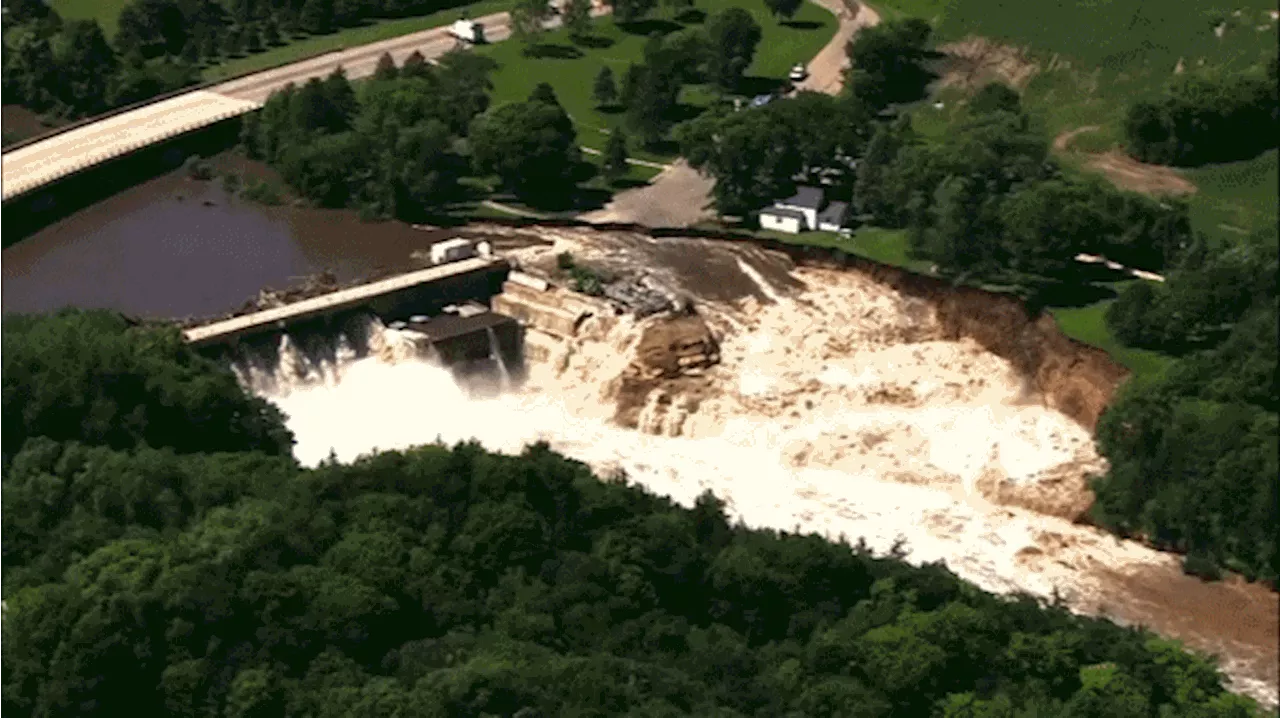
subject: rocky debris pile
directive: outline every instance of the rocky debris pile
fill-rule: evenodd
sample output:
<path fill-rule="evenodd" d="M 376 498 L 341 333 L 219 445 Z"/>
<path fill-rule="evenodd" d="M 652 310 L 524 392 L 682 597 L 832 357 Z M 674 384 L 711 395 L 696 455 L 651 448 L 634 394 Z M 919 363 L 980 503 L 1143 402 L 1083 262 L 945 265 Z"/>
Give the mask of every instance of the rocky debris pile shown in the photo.
<path fill-rule="evenodd" d="M 655 284 L 648 276 L 642 275 L 621 279 L 605 285 L 603 289 L 604 296 L 613 302 L 622 313 L 630 312 L 638 318 L 643 318 L 676 308 L 679 301 L 672 297 L 670 292 Z"/>
<path fill-rule="evenodd" d="M 704 373 L 720 362 L 720 347 L 718 341 L 701 317 L 691 313 L 679 314 L 670 313 L 648 319 L 635 346 L 632 360 L 615 382 L 611 393 L 616 400 L 615 422 L 621 426 L 648 432 L 679 436 L 685 418 L 694 413 L 711 388 Z"/>

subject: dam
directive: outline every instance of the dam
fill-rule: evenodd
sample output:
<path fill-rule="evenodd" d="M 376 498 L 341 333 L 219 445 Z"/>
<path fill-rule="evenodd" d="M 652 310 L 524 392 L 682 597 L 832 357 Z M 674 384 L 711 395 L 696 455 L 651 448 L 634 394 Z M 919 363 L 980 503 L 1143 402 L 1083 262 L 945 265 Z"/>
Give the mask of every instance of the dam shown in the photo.
<path fill-rule="evenodd" d="M 577 295 L 552 285 L 549 281 L 514 270 L 509 260 L 493 254 L 486 243 L 454 238 L 433 245 L 455 253 L 448 258 L 434 257 L 431 266 L 184 328 L 184 339 L 197 350 L 232 364 L 247 384 L 261 388 L 267 377 L 282 371 L 294 382 L 335 379 L 334 371 L 347 360 L 367 356 L 424 359 L 449 369 L 460 381 L 480 376 L 497 379 L 502 386 L 515 386 L 525 378 L 525 360 L 543 361 L 551 354 L 546 339 L 573 339 L 586 317 L 615 314 L 618 308 L 601 299 Z"/>

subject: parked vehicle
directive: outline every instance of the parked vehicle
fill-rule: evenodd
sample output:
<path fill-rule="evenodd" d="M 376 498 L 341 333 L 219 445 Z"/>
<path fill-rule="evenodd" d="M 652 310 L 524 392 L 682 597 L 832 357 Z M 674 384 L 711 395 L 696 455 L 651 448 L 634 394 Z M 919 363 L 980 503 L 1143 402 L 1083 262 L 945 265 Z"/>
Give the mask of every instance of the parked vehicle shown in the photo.
<path fill-rule="evenodd" d="M 454 37 L 464 42 L 471 44 L 482 44 L 485 42 L 484 35 L 484 29 L 481 23 L 465 19 L 459 19 L 453 23 L 449 31 Z"/>

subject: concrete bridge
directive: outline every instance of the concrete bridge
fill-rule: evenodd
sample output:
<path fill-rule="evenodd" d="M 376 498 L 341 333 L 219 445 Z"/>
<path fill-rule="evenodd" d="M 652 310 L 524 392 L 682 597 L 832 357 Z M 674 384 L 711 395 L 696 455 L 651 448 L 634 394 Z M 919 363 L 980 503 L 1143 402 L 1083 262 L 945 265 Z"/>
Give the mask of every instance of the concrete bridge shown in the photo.
<path fill-rule="evenodd" d="M 340 66 L 351 80 L 373 75 L 379 58 L 388 52 L 399 65 L 416 50 L 429 60 L 437 59 L 460 44 L 449 32 L 446 25 L 399 37 L 335 52 L 193 90 L 73 125 L 53 135 L 12 148 L 1 157 L 2 198 L 5 202 L 69 176 L 140 149 L 261 108 L 269 96 L 289 84 L 301 84 L 312 78 L 324 78 Z M 487 42 L 501 41 L 511 36 L 510 15 L 504 12 L 473 18 L 484 25 Z M 607 14 L 607 8 L 594 8 L 593 15 Z M 560 25 L 559 17 L 545 23 L 549 27 Z"/>
<path fill-rule="evenodd" d="M 235 343 L 249 336 L 278 331 L 288 326 L 329 317 L 346 312 L 365 310 L 384 317 L 404 316 L 433 313 L 448 305 L 470 300 L 486 300 L 499 292 L 510 270 L 509 262 L 500 258 L 473 257 L 381 280 L 281 306 L 185 330 L 184 335 L 188 343 L 198 348 Z"/>

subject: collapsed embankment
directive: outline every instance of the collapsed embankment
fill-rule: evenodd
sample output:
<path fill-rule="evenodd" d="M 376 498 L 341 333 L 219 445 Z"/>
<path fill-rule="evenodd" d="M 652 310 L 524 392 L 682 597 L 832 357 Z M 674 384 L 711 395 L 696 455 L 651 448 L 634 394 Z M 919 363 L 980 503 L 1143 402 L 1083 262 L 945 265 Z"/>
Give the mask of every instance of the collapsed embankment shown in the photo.
<path fill-rule="evenodd" d="M 605 231 L 641 233 L 657 239 L 691 237 L 742 242 L 785 255 L 797 265 L 855 270 L 903 295 L 925 300 L 936 307 L 938 319 L 948 339 L 969 339 L 1011 363 L 1026 378 L 1048 406 L 1067 415 L 1091 431 L 1121 383 L 1129 372 L 1102 350 L 1067 337 L 1048 314 L 1030 312 L 1025 302 L 1016 296 L 955 284 L 942 278 L 919 274 L 832 248 L 794 245 L 771 239 L 724 231 L 653 228 L 627 224 L 594 224 L 576 221 L 516 219 L 485 222 L 500 227 L 584 228 Z"/>

